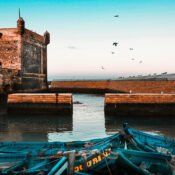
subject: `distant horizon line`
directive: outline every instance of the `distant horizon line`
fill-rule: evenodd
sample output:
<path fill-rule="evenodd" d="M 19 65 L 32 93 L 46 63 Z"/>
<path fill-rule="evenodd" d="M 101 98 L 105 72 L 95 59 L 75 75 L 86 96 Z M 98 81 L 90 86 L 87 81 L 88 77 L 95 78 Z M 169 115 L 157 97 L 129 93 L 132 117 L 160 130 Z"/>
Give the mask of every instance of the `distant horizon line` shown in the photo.
<path fill-rule="evenodd" d="M 99 73 L 95 74 L 96 73 L 92 74 L 63 74 L 65 73 L 57 74 L 53 74 L 49 73 L 51 74 L 48 73 L 48 76 L 61 76 L 70 77 L 74 77 L 78 76 L 79 77 L 86 76 L 84 77 L 88 76 L 86 77 L 96 76 L 100 77 L 109 76 L 118 76 L 116 77 L 125 76 L 141 76 L 160 75 L 164 74 L 168 75 L 175 74 L 175 72 L 163 72 L 159 73 L 133 73 L 117 74 L 118 73 L 114 74 L 110 74 L 112 73 L 106 74 L 97 74 Z"/>
<path fill-rule="evenodd" d="M 108 76 L 110 75 L 105 75 L 101 76 L 103 75 L 97 76 L 99 75 L 94 76 L 90 75 L 92 76 L 85 76 L 81 75 L 77 76 L 72 76 L 68 75 L 66 76 L 62 75 L 61 77 L 61 75 L 57 76 L 48 76 L 48 80 L 50 81 L 53 80 L 58 81 L 56 80 L 60 81 L 59 80 L 63 81 L 66 80 L 64 81 L 73 80 L 75 81 L 78 80 L 76 81 L 83 80 L 89 81 L 100 80 L 98 81 L 103 80 L 137 80 L 141 79 L 145 80 L 150 79 L 164 79 L 175 80 L 175 73 L 171 73 L 163 72 L 165 73 L 157 74 L 140 75 L 128 76 L 117 76 L 115 77 L 114 75 Z"/>

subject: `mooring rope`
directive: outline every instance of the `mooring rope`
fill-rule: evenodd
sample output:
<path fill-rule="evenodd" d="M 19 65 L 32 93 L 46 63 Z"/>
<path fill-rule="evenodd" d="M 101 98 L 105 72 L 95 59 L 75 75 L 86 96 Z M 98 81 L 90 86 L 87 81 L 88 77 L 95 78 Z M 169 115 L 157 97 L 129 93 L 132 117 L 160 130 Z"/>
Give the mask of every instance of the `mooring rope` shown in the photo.
<path fill-rule="evenodd" d="M 112 175 L 112 173 L 109 166 L 108 162 L 106 157 L 104 157 L 108 171 L 110 175 Z M 104 149 L 102 147 L 103 154 L 105 154 Z"/>
<path fill-rule="evenodd" d="M 58 161 L 60 159 L 55 159 L 57 160 L 54 160 L 39 166 L 40 167 L 42 167 L 53 163 L 54 162 Z M 27 168 L 29 169 L 21 170 L 21 172 L 26 173 L 26 172 L 31 170 L 33 168 Z"/>

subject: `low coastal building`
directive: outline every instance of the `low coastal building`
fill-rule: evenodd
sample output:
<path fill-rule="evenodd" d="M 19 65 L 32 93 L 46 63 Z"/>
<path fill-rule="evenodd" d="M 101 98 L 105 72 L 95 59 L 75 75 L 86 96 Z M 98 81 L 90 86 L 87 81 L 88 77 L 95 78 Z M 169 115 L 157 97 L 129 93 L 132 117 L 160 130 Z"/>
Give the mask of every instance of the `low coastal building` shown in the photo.
<path fill-rule="evenodd" d="M 46 90 L 48 86 L 47 83 L 47 46 L 50 42 L 50 34 L 46 31 L 43 36 L 25 28 L 25 22 L 22 17 L 19 16 L 19 18 L 17 21 L 17 28 L 0 28 L 0 91 L 4 90 L 21 91 L 21 92 Z"/>

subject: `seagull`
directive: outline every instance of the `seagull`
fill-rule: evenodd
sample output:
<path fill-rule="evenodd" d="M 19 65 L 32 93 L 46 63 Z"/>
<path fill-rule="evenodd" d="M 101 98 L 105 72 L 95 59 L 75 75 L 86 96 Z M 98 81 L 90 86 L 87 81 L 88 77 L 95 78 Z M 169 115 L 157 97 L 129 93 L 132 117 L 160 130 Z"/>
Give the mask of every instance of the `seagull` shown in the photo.
<path fill-rule="evenodd" d="M 133 60 L 135 60 L 135 58 L 130 59 Z"/>
<path fill-rule="evenodd" d="M 114 17 L 119 17 L 119 15 L 115 15 Z"/>
<path fill-rule="evenodd" d="M 112 51 L 111 54 L 115 54 L 116 53 Z"/>
<path fill-rule="evenodd" d="M 129 50 L 135 50 L 133 48 L 129 48 Z"/>
<path fill-rule="evenodd" d="M 114 42 L 113 45 L 116 46 L 120 43 L 117 42 Z"/>
<path fill-rule="evenodd" d="M 105 67 L 101 66 L 101 69 L 104 70 L 104 68 Z"/>
<path fill-rule="evenodd" d="M 139 61 L 139 63 L 142 63 L 144 61 Z"/>

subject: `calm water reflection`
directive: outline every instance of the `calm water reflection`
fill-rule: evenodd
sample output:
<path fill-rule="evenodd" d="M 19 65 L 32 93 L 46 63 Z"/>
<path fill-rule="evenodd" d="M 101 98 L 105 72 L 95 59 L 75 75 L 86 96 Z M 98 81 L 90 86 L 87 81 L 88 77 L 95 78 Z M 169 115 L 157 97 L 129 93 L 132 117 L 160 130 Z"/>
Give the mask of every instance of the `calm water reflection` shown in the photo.
<path fill-rule="evenodd" d="M 26 116 L 28 117 L 22 116 L 18 116 L 20 117 L 14 116 L 6 116 L 2 118 L 1 119 L 0 126 L 1 130 L 0 135 L 0 140 L 3 141 L 48 141 L 49 139 L 48 134 L 58 132 L 56 133 L 63 132 L 67 132 L 72 131 L 73 127 L 72 126 L 72 118 L 66 117 L 62 118 L 64 117 L 59 118 L 54 116 Z"/>
<path fill-rule="evenodd" d="M 103 96 L 92 95 L 78 94 L 73 95 L 74 102 L 81 102 L 78 104 L 74 104 L 74 109 L 73 116 L 64 116 L 60 117 L 52 116 L 8 116 L 0 117 L 0 140 L 3 141 L 62 141 L 83 140 L 102 137 L 106 136 L 108 134 L 116 133 L 122 126 L 122 122 L 127 122 L 132 126 L 139 129 L 157 134 L 165 135 L 170 137 L 174 137 L 175 133 L 175 118 L 161 118 L 157 117 L 151 118 L 145 116 L 145 118 L 122 117 L 116 116 L 104 116 L 104 100 Z"/>
<path fill-rule="evenodd" d="M 116 128 L 120 129 L 121 128 L 122 130 L 122 124 L 126 122 L 130 124 L 129 125 L 135 128 L 152 134 L 161 135 L 173 138 L 175 138 L 175 118 L 169 117 L 160 118 L 157 116 L 153 117 L 145 116 L 145 118 L 131 117 L 127 116 L 127 117 L 105 116 L 105 127 L 107 132 L 110 133 L 116 132 Z"/>

